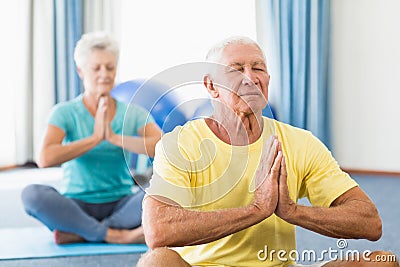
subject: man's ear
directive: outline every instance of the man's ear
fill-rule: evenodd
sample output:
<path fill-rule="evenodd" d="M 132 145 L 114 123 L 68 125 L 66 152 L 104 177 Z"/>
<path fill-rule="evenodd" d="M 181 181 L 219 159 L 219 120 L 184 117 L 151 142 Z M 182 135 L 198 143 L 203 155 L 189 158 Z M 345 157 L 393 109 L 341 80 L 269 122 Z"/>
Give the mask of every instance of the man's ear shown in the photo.
<path fill-rule="evenodd" d="M 219 96 L 218 90 L 217 89 L 214 85 L 213 81 L 209 75 L 205 75 L 203 78 L 203 83 L 211 97 L 216 98 Z"/>

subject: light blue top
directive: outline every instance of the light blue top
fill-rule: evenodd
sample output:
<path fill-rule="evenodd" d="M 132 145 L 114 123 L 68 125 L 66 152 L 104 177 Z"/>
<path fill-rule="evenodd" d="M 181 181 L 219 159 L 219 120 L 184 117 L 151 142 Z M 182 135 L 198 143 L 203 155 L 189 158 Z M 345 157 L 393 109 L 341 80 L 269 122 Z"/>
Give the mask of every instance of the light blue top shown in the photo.
<path fill-rule="evenodd" d="M 131 194 L 131 188 L 133 183 L 125 157 L 127 157 L 127 162 L 130 162 L 130 154 L 126 150 L 124 155 L 124 150 L 120 147 L 111 144 L 107 141 L 102 141 L 98 145 L 79 157 L 71 160 L 62 164 L 63 170 L 63 186 L 61 189 L 61 193 L 68 197 L 78 199 L 90 203 L 103 203 L 117 200 L 126 195 Z M 55 105 L 49 117 L 48 123 L 62 129 L 65 133 L 64 144 L 76 141 L 91 136 L 94 128 L 94 118 L 89 112 L 83 103 L 83 95 L 79 95 L 75 99 Z M 115 134 L 129 136 L 137 135 L 138 130 L 154 120 L 148 112 L 140 107 L 130 104 L 129 106 L 116 100 L 116 113 L 111 123 L 111 127 Z"/>

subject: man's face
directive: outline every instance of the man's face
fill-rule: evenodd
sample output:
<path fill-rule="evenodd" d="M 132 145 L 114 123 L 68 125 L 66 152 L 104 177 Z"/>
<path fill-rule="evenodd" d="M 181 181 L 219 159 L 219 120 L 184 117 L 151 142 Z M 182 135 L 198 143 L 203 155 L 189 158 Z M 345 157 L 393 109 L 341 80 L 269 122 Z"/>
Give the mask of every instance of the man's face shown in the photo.
<path fill-rule="evenodd" d="M 219 100 L 224 104 L 233 109 L 235 113 L 249 114 L 262 112 L 266 105 L 268 100 L 268 87 L 270 77 L 268 73 L 265 61 L 261 52 L 255 45 L 249 44 L 231 44 L 224 49 L 220 63 L 224 65 L 216 70 L 214 80 L 214 86 L 218 90 Z"/>

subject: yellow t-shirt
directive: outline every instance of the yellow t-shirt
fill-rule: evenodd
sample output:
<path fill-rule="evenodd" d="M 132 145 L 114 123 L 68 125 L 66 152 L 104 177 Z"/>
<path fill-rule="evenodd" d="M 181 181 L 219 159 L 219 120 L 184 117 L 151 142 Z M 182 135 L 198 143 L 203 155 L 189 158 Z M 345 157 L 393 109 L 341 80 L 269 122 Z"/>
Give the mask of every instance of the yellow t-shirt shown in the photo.
<path fill-rule="evenodd" d="M 286 162 L 288 175 L 288 186 L 291 198 L 295 201 L 303 197 L 307 197 L 313 206 L 328 207 L 337 197 L 358 184 L 341 170 L 326 147 L 309 132 L 268 118 L 264 118 L 263 134 L 257 141 L 247 146 L 233 146 L 225 143 L 216 137 L 206 124 L 204 119 L 192 121 L 182 127 L 178 127 L 170 133 L 166 134 L 156 146 L 156 155 L 153 163 L 154 173 L 147 191 L 147 195 L 158 195 L 171 199 L 185 208 L 203 211 L 208 211 L 247 206 L 253 201 L 254 189 L 254 177 L 261 155 L 263 145 L 269 139 L 272 134 L 276 134 L 281 142 Z M 258 224 L 210 243 L 200 245 L 175 248 L 186 261 L 193 265 L 200 266 L 284 266 L 294 263 L 286 253 L 287 262 L 279 260 L 276 254 L 271 257 L 266 257 L 264 252 L 284 250 L 288 253 L 296 248 L 295 233 L 295 226 L 288 223 L 273 215 Z"/>

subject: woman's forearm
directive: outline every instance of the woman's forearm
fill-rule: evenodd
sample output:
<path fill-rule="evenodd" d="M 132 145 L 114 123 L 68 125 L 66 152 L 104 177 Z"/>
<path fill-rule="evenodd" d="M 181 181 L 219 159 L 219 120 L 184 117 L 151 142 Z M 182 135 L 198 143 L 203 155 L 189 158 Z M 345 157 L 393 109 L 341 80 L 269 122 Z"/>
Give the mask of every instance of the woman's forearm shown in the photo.
<path fill-rule="evenodd" d="M 101 140 L 93 136 L 85 138 L 66 144 L 50 144 L 43 147 L 40 154 L 39 158 L 37 162 L 39 167 L 44 168 L 58 165 L 73 159 L 82 155 L 97 145 Z"/>
<path fill-rule="evenodd" d="M 140 137 L 128 136 L 118 135 L 114 134 L 109 140 L 109 142 L 115 145 L 123 148 L 131 152 L 138 154 L 144 154 L 149 156 L 150 157 L 154 157 L 155 151 L 155 146 L 158 141 L 161 138 L 157 136 L 155 137 L 150 136 L 146 137 Z"/>

